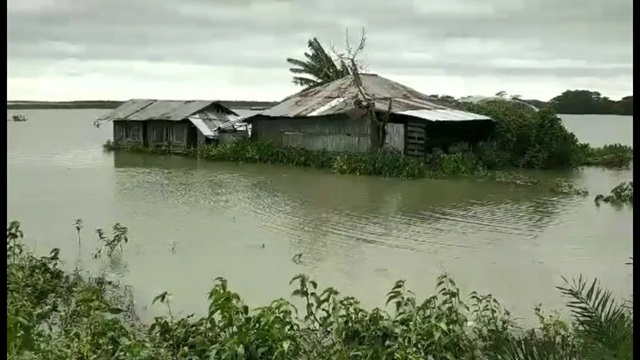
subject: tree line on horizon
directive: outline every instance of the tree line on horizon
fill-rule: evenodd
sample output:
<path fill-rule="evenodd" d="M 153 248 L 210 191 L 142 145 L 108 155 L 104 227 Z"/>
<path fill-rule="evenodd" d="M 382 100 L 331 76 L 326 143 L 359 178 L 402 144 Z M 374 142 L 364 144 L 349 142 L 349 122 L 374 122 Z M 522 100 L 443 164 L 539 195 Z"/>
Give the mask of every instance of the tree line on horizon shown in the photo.
<path fill-rule="evenodd" d="M 497 93 L 495 97 L 509 98 L 518 100 L 534 106 L 538 109 L 551 107 L 557 114 L 605 114 L 624 115 L 633 116 L 633 95 L 626 96 L 619 100 L 613 100 L 606 96 L 602 96 L 600 92 L 581 89 L 576 90 L 567 90 L 548 101 L 544 101 L 536 99 L 524 99 L 518 96 L 499 96 L 501 92 Z M 460 99 L 447 95 L 429 95 L 432 97 L 441 101 L 449 103 L 454 103 Z"/>

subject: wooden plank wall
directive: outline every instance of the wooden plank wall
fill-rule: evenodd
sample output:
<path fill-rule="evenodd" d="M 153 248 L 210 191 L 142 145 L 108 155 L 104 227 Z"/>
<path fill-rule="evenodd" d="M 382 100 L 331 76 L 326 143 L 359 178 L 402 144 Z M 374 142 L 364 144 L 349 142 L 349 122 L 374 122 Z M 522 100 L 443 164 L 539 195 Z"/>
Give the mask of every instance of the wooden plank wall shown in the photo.
<path fill-rule="evenodd" d="M 405 139 L 405 154 L 411 156 L 423 158 L 425 157 L 426 139 L 426 122 L 422 121 L 411 121 L 406 124 Z"/>

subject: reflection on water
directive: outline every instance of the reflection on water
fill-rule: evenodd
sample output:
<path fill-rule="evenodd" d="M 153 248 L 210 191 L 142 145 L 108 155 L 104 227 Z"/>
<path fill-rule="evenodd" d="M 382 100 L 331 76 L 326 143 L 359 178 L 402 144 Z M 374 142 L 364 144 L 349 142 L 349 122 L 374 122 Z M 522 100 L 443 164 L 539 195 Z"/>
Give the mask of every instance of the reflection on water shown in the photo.
<path fill-rule="evenodd" d="M 594 208 L 592 198 L 560 197 L 538 188 L 515 188 L 501 184 L 460 180 L 421 180 L 411 181 L 335 175 L 319 171 L 276 166 L 206 162 L 174 156 L 117 153 L 103 154 L 99 146 L 111 135 L 110 125 L 95 129 L 90 123 L 97 114 L 91 111 L 28 113 L 29 123 L 8 123 L 8 206 L 10 217 L 22 220 L 28 237 L 42 252 L 56 245 L 69 255 L 79 252 L 72 220 L 81 217 L 85 222 L 81 260 L 85 268 L 97 271 L 101 267 L 90 257 L 97 244 L 91 231 L 120 222 L 130 228 L 130 239 L 120 265 L 111 269 L 135 287 L 138 300 L 146 304 L 163 289 L 174 293 L 174 306 L 188 312 L 204 310 L 206 292 L 216 276 L 223 276 L 254 306 L 289 293 L 288 278 L 304 271 L 322 282 L 361 298 L 367 306 L 380 306 L 393 281 L 404 277 L 419 295 L 426 295 L 434 286 L 433 279 L 446 268 L 464 288 L 493 293 L 521 316 L 530 315 L 532 306 L 539 302 L 555 307 L 562 303 L 553 286 L 559 284 L 561 275 L 598 276 L 617 293 L 629 294 L 631 281 L 624 263 L 632 251 L 632 213 L 628 210 L 617 211 L 608 207 Z M 532 174 L 541 177 L 568 177 L 595 193 L 604 192 L 632 176 L 630 171 L 604 171 L 596 168 L 569 172 Z M 294 264 L 290 259 L 295 253 L 304 253 L 302 264 Z"/>

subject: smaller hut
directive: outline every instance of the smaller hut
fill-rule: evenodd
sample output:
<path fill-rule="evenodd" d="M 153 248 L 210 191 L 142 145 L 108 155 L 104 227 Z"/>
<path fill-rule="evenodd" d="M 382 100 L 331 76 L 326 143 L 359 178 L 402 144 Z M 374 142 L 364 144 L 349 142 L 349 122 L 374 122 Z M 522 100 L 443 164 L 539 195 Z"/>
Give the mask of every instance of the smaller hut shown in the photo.
<path fill-rule="evenodd" d="M 97 124 L 113 120 L 113 141 L 116 146 L 122 146 L 130 144 L 137 144 L 147 147 L 162 148 L 172 152 L 183 152 L 189 148 L 193 148 L 201 144 L 214 143 L 217 138 L 217 129 L 223 124 L 238 117 L 237 113 L 216 101 L 152 100 L 130 100 L 96 120 Z"/>

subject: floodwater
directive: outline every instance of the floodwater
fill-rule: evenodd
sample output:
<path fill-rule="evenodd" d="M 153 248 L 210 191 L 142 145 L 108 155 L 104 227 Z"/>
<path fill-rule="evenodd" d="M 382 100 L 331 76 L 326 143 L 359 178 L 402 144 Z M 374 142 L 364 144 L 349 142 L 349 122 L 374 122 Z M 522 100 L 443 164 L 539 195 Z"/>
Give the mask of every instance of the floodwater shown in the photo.
<path fill-rule="evenodd" d="M 213 163 L 171 156 L 102 153 L 101 144 L 112 136 L 110 124 L 95 129 L 91 122 L 104 110 L 21 110 L 30 120 L 24 123 L 8 122 L 8 217 L 22 222 L 28 243 L 42 253 L 59 246 L 68 265 L 97 270 L 100 263 L 91 256 L 97 245 L 94 229 L 109 228 L 118 221 L 129 228 L 130 241 L 126 246 L 123 262 L 112 271 L 133 287 L 139 307 L 150 304 L 154 296 L 165 290 L 173 294 L 172 307 L 187 314 L 206 310 L 206 293 L 217 276 L 228 278 L 231 288 L 241 293 L 250 305 L 262 305 L 290 294 L 289 278 L 299 273 L 309 274 L 325 286 L 331 286 L 361 299 L 366 306 L 384 306 L 384 296 L 396 279 L 404 278 L 420 297 L 431 293 L 438 274 L 446 269 L 464 290 L 492 293 L 520 317 L 531 318 L 533 306 L 541 302 L 547 308 L 561 308 L 562 300 L 554 286 L 562 284 L 561 276 L 597 277 L 617 294 L 627 296 L 632 292 L 631 267 L 623 265 L 632 254 L 632 209 L 595 208 L 592 196 L 606 192 L 622 181 L 632 180 L 632 172 L 594 169 L 560 173 L 541 172 L 537 176 L 570 178 L 591 192 L 588 198 L 555 196 L 541 189 L 517 188 L 502 184 L 444 180 L 390 180 L 372 177 L 340 176 L 319 171 L 277 166 Z M 568 126 L 584 141 L 597 145 L 614 142 L 632 144 L 632 117 L 611 116 L 563 116 Z M 72 223 L 80 217 L 85 222 L 80 246 Z M 290 261 L 295 253 L 303 253 L 301 264 Z"/>

